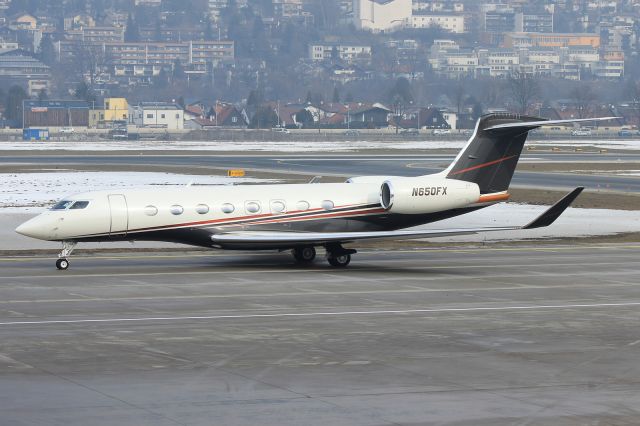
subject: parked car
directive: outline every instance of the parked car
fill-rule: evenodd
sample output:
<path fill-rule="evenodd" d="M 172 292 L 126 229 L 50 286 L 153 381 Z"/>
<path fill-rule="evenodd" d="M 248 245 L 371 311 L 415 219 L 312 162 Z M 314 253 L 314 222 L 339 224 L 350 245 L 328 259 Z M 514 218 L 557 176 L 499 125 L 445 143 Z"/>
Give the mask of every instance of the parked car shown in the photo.
<path fill-rule="evenodd" d="M 571 135 L 574 136 L 591 136 L 592 134 L 591 130 L 589 129 L 584 129 L 580 128 L 582 129 L 576 129 L 571 132 Z"/>
<path fill-rule="evenodd" d="M 633 136 L 633 132 L 631 130 L 625 129 L 621 129 L 623 130 L 618 131 L 618 136 L 621 137 L 631 137 Z"/>
<path fill-rule="evenodd" d="M 271 129 L 274 132 L 280 133 L 284 133 L 289 134 L 290 132 L 287 128 L 281 127 L 275 127 Z"/>
<path fill-rule="evenodd" d="M 69 134 L 73 134 L 75 131 L 73 127 L 62 127 L 59 129 L 59 133 Z"/>
<path fill-rule="evenodd" d="M 360 132 L 358 130 L 354 129 L 348 129 L 343 132 L 343 135 L 348 136 L 356 136 L 360 135 Z"/>
<path fill-rule="evenodd" d="M 406 128 L 408 129 L 403 129 L 400 133 L 403 135 L 418 135 L 419 133 L 419 129 L 413 128 Z"/>
<path fill-rule="evenodd" d="M 434 129 L 433 131 L 433 135 L 446 135 L 451 133 L 449 129 Z"/>

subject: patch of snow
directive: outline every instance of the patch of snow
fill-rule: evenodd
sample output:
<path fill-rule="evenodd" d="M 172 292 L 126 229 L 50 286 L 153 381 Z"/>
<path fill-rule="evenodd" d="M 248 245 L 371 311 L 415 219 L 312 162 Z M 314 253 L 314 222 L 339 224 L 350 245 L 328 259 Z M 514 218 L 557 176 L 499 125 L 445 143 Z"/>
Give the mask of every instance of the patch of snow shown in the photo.
<path fill-rule="evenodd" d="M 529 230 L 506 231 L 490 232 L 482 234 L 448 237 L 437 238 L 433 241 L 485 241 L 518 240 L 546 238 L 577 237 L 605 235 L 611 235 L 621 233 L 640 232 L 640 214 L 636 211 L 598 209 L 568 208 L 556 222 L 548 227 Z M 502 203 L 464 215 L 427 225 L 420 226 L 421 229 L 462 228 L 516 226 L 522 226 L 528 223 L 544 211 L 548 206 L 508 203 Z"/>
<path fill-rule="evenodd" d="M 101 151 L 202 151 L 212 151 L 275 152 L 344 152 L 379 149 L 402 150 L 425 149 L 459 149 L 466 145 L 464 141 L 336 141 L 311 142 L 307 141 L 157 141 L 91 141 L 87 142 L 75 141 L 0 141 L 0 151 L 31 150 Z"/>
<path fill-rule="evenodd" d="M 592 146 L 601 149 L 633 150 L 640 150 L 640 140 L 529 140 L 528 145 L 535 145 L 539 146 L 541 145 L 563 147 L 585 147 Z"/>
<path fill-rule="evenodd" d="M 150 172 L 97 172 L 57 171 L 55 172 L 29 173 L 0 173 L 0 180 L 3 184 L 0 188 L 0 212 L 6 212 L 8 207 L 32 208 L 34 213 L 42 211 L 43 206 L 50 204 L 72 193 L 103 190 L 114 188 L 127 188 L 143 186 L 160 185 L 184 186 L 190 183 L 196 185 L 224 185 L 236 183 L 259 182 L 270 182 L 266 180 L 247 177 L 239 178 L 232 178 L 224 176 L 190 175 Z M 15 213 L 16 209 L 9 209 Z"/>

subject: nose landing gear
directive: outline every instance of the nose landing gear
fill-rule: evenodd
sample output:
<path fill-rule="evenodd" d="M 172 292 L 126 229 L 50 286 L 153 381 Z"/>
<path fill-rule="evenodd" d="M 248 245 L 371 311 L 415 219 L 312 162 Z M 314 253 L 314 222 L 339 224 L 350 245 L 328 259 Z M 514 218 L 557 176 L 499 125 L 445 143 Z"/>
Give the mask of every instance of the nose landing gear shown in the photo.
<path fill-rule="evenodd" d="M 78 242 L 72 241 L 62 241 L 62 250 L 58 257 L 60 257 L 56 261 L 56 268 L 59 270 L 64 270 L 68 269 L 69 265 L 69 261 L 68 261 L 67 257 L 71 255 L 77 243 Z"/>

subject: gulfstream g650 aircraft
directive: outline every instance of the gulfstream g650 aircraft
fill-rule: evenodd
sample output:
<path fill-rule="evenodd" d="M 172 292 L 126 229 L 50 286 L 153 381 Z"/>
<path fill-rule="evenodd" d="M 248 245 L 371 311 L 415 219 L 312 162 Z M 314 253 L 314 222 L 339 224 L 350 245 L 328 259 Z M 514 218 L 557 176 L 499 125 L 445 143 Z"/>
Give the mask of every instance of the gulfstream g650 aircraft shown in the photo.
<path fill-rule="evenodd" d="M 612 118 L 549 121 L 541 118 L 508 114 L 491 114 L 483 117 L 477 122 L 474 134 L 449 167 L 440 173 L 414 177 L 388 176 L 351 177 L 346 183 L 253 185 L 209 187 L 152 188 L 88 192 L 65 198 L 47 211 L 19 226 L 15 232 L 34 238 L 62 242 L 63 248 L 55 265 L 60 269 L 68 269 L 68 258 L 77 242 L 137 240 L 167 241 L 211 248 L 252 250 L 291 249 L 298 262 L 312 262 L 316 254 L 315 247 L 325 246 L 328 261 L 333 267 L 347 266 L 356 250 L 343 247 L 343 244 L 368 239 L 407 239 L 542 227 L 550 225 L 569 206 L 583 189 L 578 187 L 533 221 L 523 227 L 494 227 L 470 229 L 403 230 L 401 229 L 433 222 L 470 212 L 509 199 L 508 188 L 529 131 L 544 125 L 583 121 L 607 120 Z"/>

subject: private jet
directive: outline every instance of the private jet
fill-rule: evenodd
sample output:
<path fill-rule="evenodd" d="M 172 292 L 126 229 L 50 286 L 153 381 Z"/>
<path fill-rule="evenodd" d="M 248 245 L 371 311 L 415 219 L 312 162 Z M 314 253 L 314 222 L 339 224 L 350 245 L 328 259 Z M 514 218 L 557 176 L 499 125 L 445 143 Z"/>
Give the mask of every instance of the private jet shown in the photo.
<path fill-rule="evenodd" d="M 347 267 L 356 251 L 343 245 L 364 240 L 381 239 L 414 239 L 544 227 L 552 224 L 578 196 L 584 188 L 576 188 L 539 216 L 524 226 L 447 229 L 407 229 L 464 214 L 507 200 L 509 186 L 529 131 L 542 126 L 608 120 L 616 117 L 567 120 L 554 120 L 514 114 L 489 114 L 480 118 L 470 139 L 451 164 L 442 172 L 420 176 L 357 176 L 340 183 L 278 184 L 222 186 L 213 187 L 149 188 L 87 192 L 64 198 L 46 211 L 19 226 L 15 232 L 29 237 L 62 243 L 62 250 L 56 262 L 57 269 L 66 270 L 74 247 L 80 242 L 131 241 L 165 241 L 209 248 L 236 250 L 291 250 L 296 262 L 303 263 L 314 262 L 317 247 L 325 247 L 327 262 L 334 267 Z"/>

